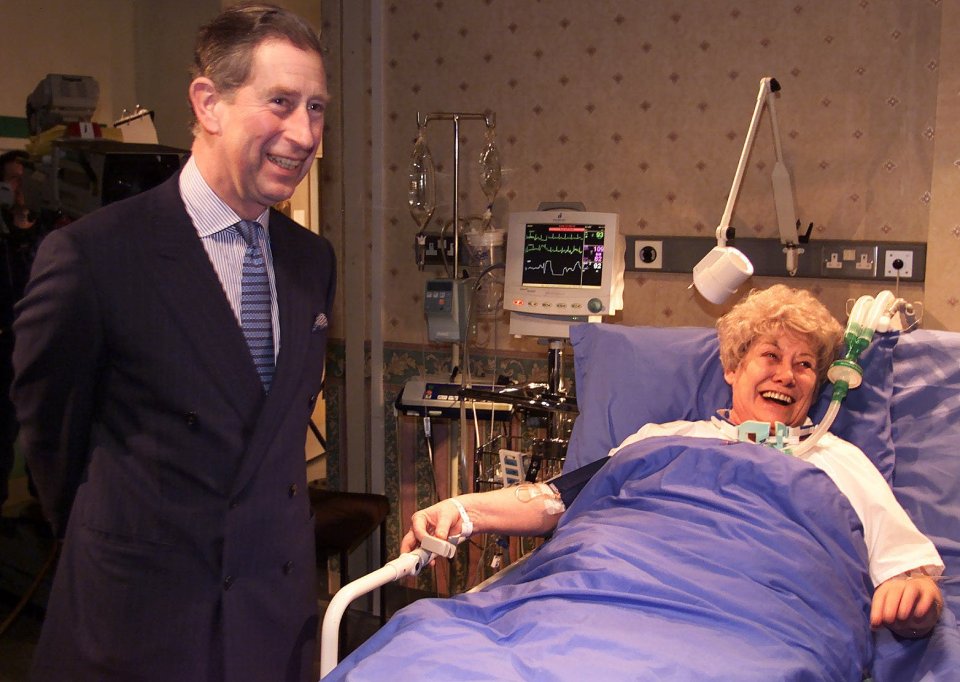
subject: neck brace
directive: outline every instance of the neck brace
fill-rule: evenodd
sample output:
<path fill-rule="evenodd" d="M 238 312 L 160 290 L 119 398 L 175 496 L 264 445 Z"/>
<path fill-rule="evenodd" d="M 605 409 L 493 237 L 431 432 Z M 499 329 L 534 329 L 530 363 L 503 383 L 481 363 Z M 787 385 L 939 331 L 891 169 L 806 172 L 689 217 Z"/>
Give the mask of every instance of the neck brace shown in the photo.
<path fill-rule="evenodd" d="M 718 410 L 716 416 L 711 417 L 711 423 L 729 440 L 762 444 L 788 453 L 815 429 L 809 417 L 803 426 L 795 427 L 787 426 L 780 422 L 775 422 L 772 434 L 769 422 L 747 421 L 738 425 L 731 422 L 729 417 L 730 409 Z"/>

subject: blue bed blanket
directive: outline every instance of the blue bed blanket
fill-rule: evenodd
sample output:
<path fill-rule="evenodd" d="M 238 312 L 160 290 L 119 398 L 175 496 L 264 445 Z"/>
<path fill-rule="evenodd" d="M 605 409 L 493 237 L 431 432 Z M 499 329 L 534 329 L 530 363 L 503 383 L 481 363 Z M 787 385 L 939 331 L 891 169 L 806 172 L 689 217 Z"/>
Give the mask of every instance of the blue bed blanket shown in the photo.
<path fill-rule="evenodd" d="M 673 437 L 644 440 L 621 451 L 591 480 L 563 516 L 553 538 L 536 551 L 523 565 L 486 590 L 445 599 L 423 599 L 396 613 L 380 631 L 347 658 L 325 680 L 435 679 L 452 680 L 610 680 L 617 679 L 777 680 L 861 680 L 870 663 L 874 644 L 868 624 L 871 591 L 861 527 L 855 513 L 827 475 L 810 465 L 762 446 Z"/>

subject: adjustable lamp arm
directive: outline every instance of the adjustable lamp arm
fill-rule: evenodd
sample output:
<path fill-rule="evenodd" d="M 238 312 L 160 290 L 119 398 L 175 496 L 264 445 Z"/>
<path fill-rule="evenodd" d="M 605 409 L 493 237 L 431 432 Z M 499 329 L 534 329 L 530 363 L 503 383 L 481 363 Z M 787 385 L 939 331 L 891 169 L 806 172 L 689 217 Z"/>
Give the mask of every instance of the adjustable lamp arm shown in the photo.
<path fill-rule="evenodd" d="M 738 196 L 747 162 L 755 137 L 764 105 L 773 92 L 778 91 L 780 87 L 776 80 L 770 77 L 766 77 L 761 80 L 755 108 L 745 139 L 731 189 L 727 199 L 725 209 L 718 228 L 718 236 L 721 229 L 725 234 L 729 227 L 735 203 Z M 775 133 L 775 139 L 779 138 L 778 133 Z"/>
<path fill-rule="evenodd" d="M 787 269 L 792 276 L 796 273 L 796 253 L 802 253 L 802 249 L 795 248 L 803 241 L 798 234 L 799 221 L 796 214 L 791 177 L 783 159 L 781 141 L 773 94 L 780 89 L 776 80 L 772 80 L 771 89 L 767 97 L 767 102 L 769 107 L 775 148 L 776 160 L 772 176 L 773 192 L 781 243 L 787 247 Z M 808 231 L 806 237 L 810 236 Z"/>
<path fill-rule="evenodd" d="M 755 108 L 745 140 L 732 186 L 723 215 L 717 230 L 718 245 L 724 246 L 728 235 L 730 222 L 751 149 L 753 145 L 762 112 L 765 105 L 769 108 L 776 158 L 772 178 L 773 191 L 780 239 L 787 257 L 787 270 L 790 275 L 796 275 L 798 255 L 804 251 L 798 245 L 809 236 L 809 230 L 802 240 L 799 235 L 791 177 L 784 162 L 779 128 L 776 114 L 774 93 L 782 89 L 777 80 L 771 77 L 766 77 L 761 79 Z"/>

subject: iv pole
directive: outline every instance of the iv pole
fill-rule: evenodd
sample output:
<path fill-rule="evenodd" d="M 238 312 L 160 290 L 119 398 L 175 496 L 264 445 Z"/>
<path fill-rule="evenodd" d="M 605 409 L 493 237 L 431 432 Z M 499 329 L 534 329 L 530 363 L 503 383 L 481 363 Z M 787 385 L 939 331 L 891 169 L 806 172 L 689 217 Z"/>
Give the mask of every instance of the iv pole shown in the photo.
<path fill-rule="evenodd" d="M 459 209 L 460 161 L 460 122 L 470 120 L 482 120 L 488 129 L 495 126 L 495 113 L 443 112 L 435 112 L 422 115 L 418 110 L 417 115 L 418 130 L 424 130 L 430 122 L 444 120 L 453 122 L 453 146 L 454 154 L 453 177 L 453 244 L 454 248 L 453 259 L 453 279 L 464 279 L 463 274 L 460 268 L 460 213 Z M 470 488 L 463 483 L 469 480 L 466 454 L 469 448 L 466 407 L 465 401 L 461 395 L 460 404 L 460 434 L 459 457 L 451 460 L 450 496 Z M 461 393 L 466 388 L 467 368 L 461 367 L 462 351 L 460 344 L 453 344 L 452 361 L 454 367 L 459 367 Z"/>
<path fill-rule="evenodd" d="M 462 279 L 458 272 L 459 264 L 459 250 L 460 246 L 459 233 L 460 228 L 459 209 L 460 136 L 459 132 L 461 120 L 483 120 L 488 129 L 495 126 L 495 115 L 492 111 L 490 114 L 458 112 L 436 112 L 427 114 L 421 117 L 421 113 L 417 111 L 417 120 L 418 130 L 424 129 L 429 122 L 436 120 L 449 120 L 453 122 L 454 171 L 453 176 L 453 219 L 454 235 L 453 239 L 454 249 L 453 265 L 454 269 L 454 279 Z"/>
<path fill-rule="evenodd" d="M 495 127 L 495 113 L 490 114 L 463 112 L 435 112 L 424 115 L 417 111 L 417 130 L 424 132 L 428 124 L 434 121 L 453 121 L 453 195 L 452 199 L 453 211 L 453 280 L 467 279 L 460 266 L 460 122 L 470 120 L 483 120 L 488 130 Z M 469 474 L 472 469 L 466 465 L 470 431 L 468 427 L 466 405 L 463 392 L 466 387 L 468 370 L 463 365 L 465 356 L 464 349 L 467 339 L 461 338 L 459 343 L 453 343 L 451 363 L 453 368 L 458 368 L 460 381 L 459 420 L 459 454 L 450 458 L 450 497 L 465 491 L 469 492 Z M 449 579 L 452 587 L 455 579 L 455 564 L 451 564 Z M 442 242 L 440 246 L 441 252 L 446 251 Z M 466 330 L 461 336 L 470 332 Z"/>

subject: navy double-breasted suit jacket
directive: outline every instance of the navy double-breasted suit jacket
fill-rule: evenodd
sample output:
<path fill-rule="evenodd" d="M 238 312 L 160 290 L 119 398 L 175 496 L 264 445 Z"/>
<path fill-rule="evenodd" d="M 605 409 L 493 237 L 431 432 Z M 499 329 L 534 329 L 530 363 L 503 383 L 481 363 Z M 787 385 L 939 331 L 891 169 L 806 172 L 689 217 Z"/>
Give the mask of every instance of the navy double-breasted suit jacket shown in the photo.
<path fill-rule="evenodd" d="M 41 247 L 26 294 L 17 312 L 14 398 L 22 425 L 21 440 L 48 517 L 65 540 L 34 665 L 35 680 L 305 680 L 311 678 L 317 618 L 312 520 L 305 479 L 304 446 L 306 429 L 322 380 L 327 325 L 335 287 L 335 259 L 330 244 L 274 211 L 269 225 L 280 320 L 280 348 L 271 392 L 265 396 L 237 320 L 181 201 L 176 176 L 159 187 L 103 209 L 49 235 Z"/>

